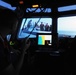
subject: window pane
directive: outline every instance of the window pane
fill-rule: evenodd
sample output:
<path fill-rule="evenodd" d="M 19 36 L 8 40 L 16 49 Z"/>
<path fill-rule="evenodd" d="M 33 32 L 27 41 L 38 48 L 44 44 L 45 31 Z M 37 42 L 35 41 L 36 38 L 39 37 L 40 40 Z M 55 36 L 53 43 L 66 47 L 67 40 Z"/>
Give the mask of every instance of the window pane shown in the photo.
<path fill-rule="evenodd" d="M 13 10 L 17 9 L 15 8 L 17 7 L 13 7 L 9 4 L 5 2 L 1 1 L 0 2 L 0 6 Z"/>
<path fill-rule="evenodd" d="M 73 10 L 76 10 L 76 5 L 71 5 L 69 6 L 59 7 L 58 10 L 60 12 Z"/>
<path fill-rule="evenodd" d="M 58 18 L 58 27 L 57 28 L 58 32 L 58 36 L 61 37 L 69 37 L 74 38 L 76 34 L 76 16 L 73 16 L 69 17 L 62 17 Z"/>

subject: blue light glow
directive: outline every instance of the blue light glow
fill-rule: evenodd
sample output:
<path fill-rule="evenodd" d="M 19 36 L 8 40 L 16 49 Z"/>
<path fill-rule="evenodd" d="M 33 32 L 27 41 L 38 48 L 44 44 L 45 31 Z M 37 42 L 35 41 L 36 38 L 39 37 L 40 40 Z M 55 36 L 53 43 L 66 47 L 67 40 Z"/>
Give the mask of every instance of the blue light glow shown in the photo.
<path fill-rule="evenodd" d="M 0 6 L 13 10 L 17 9 L 15 8 L 17 7 L 13 7 L 9 4 L 0 0 Z"/>
<path fill-rule="evenodd" d="M 76 10 L 76 5 L 71 5 L 69 6 L 59 7 L 58 10 L 60 12 L 73 10 Z"/>

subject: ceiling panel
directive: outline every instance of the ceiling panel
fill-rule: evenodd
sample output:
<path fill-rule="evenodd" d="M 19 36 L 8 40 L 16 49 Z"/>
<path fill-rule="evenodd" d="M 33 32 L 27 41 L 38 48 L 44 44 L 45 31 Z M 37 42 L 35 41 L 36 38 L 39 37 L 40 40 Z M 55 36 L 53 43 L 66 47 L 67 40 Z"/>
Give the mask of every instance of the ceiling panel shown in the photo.
<path fill-rule="evenodd" d="M 34 4 L 38 4 L 42 6 L 43 7 L 52 7 L 52 8 L 56 6 L 57 7 L 65 6 L 69 5 L 76 4 L 76 1 L 74 0 L 23 0 L 24 2 L 24 4 L 22 6 L 25 7 L 31 7 L 33 3 Z M 2 0 L 9 3 L 13 6 L 21 6 L 20 4 L 19 3 L 20 0 Z"/>

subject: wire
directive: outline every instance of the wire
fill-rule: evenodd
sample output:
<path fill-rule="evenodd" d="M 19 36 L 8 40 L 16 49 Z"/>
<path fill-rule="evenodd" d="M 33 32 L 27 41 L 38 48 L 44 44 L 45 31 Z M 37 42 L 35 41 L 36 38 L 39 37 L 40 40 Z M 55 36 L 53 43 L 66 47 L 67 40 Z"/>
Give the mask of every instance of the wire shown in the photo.
<path fill-rule="evenodd" d="M 42 17 L 40 17 L 36 24 L 33 28 L 29 35 L 26 37 L 26 39 L 29 38 L 29 37 L 33 31 L 34 29 L 37 25 L 41 18 Z"/>
<path fill-rule="evenodd" d="M 33 28 L 29 35 L 26 37 L 25 37 L 27 40 L 32 33 L 35 27 L 36 27 L 42 16 L 41 16 L 34 27 Z M 46 8 L 42 9 L 41 8 L 41 13 L 46 10 L 44 9 Z M 37 8 L 33 11 L 31 12 L 33 13 L 39 8 Z M 29 9 L 28 11 L 30 12 Z"/>

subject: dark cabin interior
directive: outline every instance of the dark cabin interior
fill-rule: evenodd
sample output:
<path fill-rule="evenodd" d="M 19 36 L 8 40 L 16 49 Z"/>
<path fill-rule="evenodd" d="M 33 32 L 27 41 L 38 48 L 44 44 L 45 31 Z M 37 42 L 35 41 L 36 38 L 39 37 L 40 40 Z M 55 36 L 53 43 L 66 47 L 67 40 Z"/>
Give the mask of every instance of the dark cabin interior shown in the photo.
<path fill-rule="evenodd" d="M 76 43 L 76 37 L 75 39 L 76 32 L 73 38 L 68 32 L 68 35 L 64 33 L 61 33 L 64 35 L 60 36 L 59 37 L 58 26 L 58 18 L 63 17 L 67 17 L 76 16 L 76 7 L 73 7 L 73 8 L 69 10 L 67 10 L 72 7 L 67 8 L 67 9 L 63 10 L 63 8 L 69 6 L 76 5 L 76 1 L 72 0 L 40 0 L 42 1 L 36 0 L 1 0 L 8 3 L 11 4 L 12 7 L 20 8 L 20 11 L 16 10 L 20 18 L 20 24 L 18 28 L 19 29 L 21 25 L 21 23 L 24 17 L 25 18 L 42 18 L 47 17 L 47 18 L 49 17 L 53 20 L 51 21 L 52 27 L 51 31 L 52 35 L 52 48 L 48 48 L 48 46 L 43 48 L 43 46 L 38 46 L 37 48 L 37 38 L 30 38 L 31 42 L 31 45 L 29 49 L 28 48 L 26 55 L 25 53 L 25 58 L 24 63 L 21 70 L 20 75 L 28 75 L 32 74 L 39 75 L 45 75 L 43 74 L 49 75 L 47 74 L 54 75 L 75 75 L 76 71 L 75 55 Z M 16 39 L 18 42 L 20 46 L 20 40 L 23 40 L 21 39 L 23 38 L 19 39 L 18 40 L 16 35 Z M 38 7 L 32 7 L 32 5 L 38 5 Z M 52 10 L 49 12 L 44 10 L 47 10 L 48 9 Z M 16 45 L 15 47 L 17 48 L 20 47 Z M 40 50 L 38 50 L 38 47 L 40 47 Z M 59 10 L 60 7 L 62 10 Z M 35 11 L 37 10 L 39 9 L 39 11 Z M 66 27 L 67 29 L 69 26 Z M 34 31 L 33 34 L 35 34 Z M 32 9 L 35 8 L 34 10 Z M 73 9 L 74 9 L 75 10 L 71 10 Z M 18 34 L 18 29 L 17 32 Z M 65 30 L 65 26 L 64 28 Z"/>

